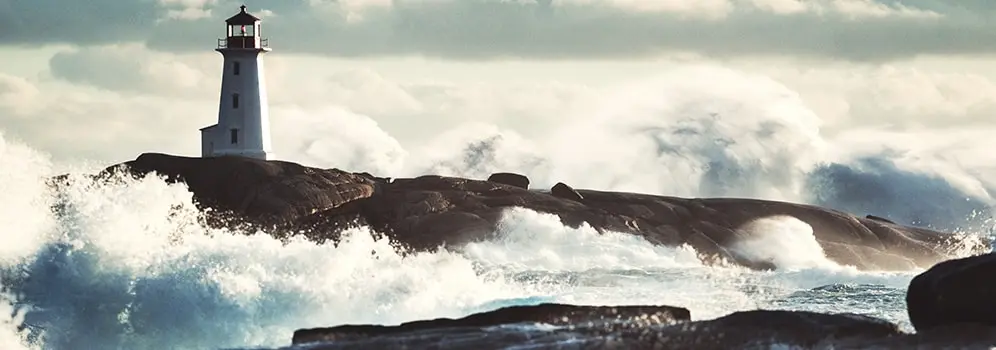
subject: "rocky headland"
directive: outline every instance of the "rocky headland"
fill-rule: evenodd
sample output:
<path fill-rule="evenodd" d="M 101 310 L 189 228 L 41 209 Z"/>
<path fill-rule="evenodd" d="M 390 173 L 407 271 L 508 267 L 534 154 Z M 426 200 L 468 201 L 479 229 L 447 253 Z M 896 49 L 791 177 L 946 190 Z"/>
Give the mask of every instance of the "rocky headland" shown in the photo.
<path fill-rule="evenodd" d="M 444 244 L 450 246 L 491 237 L 506 208 L 519 207 L 557 215 L 564 224 L 574 227 L 586 224 L 600 231 L 615 231 L 638 235 L 655 244 L 673 246 L 688 244 L 701 254 L 704 260 L 728 262 L 759 269 L 772 268 L 771 262 L 749 260 L 731 248 L 739 242 L 755 238 L 756 232 L 744 229 L 745 225 L 759 218 L 787 215 L 809 224 L 815 237 L 831 261 L 868 270 L 904 270 L 927 267 L 951 257 L 951 251 L 965 248 L 952 234 L 896 224 L 887 219 L 873 216 L 859 216 L 815 206 L 766 200 L 733 198 L 688 198 L 579 189 L 560 182 L 550 189 L 530 189 L 528 177 L 516 174 L 498 173 L 485 180 L 429 175 L 412 178 L 384 178 L 365 173 L 352 173 L 334 169 L 319 169 L 281 161 L 264 161 L 240 157 L 197 158 L 148 153 L 133 160 L 107 168 L 101 175 L 126 174 L 144 176 L 154 173 L 171 181 L 185 182 L 200 207 L 212 209 L 208 219 L 212 225 L 246 225 L 264 227 L 274 235 L 301 234 L 316 241 L 338 240 L 341 229 L 364 224 L 388 236 L 401 247 L 416 250 L 433 250 Z M 982 253 L 989 247 L 980 242 L 974 249 Z"/>
<path fill-rule="evenodd" d="M 364 224 L 387 236 L 401 248 L 420 251 L 491 238 L 505 208 L 519 207 L 557 215 L 566 226 L 588 225 L 600 231 L 614 231 L 638 235 L 655 244 L 673 246 L 689 244 L 707 261 L 732 263 L 758 269 L 774 268 L 771 262 L 746 259 L 731 248 L 758 233 L 743 228 L 755 219 L 787 215 L 808 223 L 829 260 L 867 270 L 929 269 L 911 281 L 907 296 L 908 312 L 917 333 L 907 334 L 888 321 L 852 314 L 825 314 L 796 311 L 761 310 L 738 312 L 717 319 L 692 321 L 689 310 L 672 306 L 636 306 L 598 307 L 551 304 L 505 308 L 456 319 L 425 320 L 395 326 L 355 325 L 298 330 L 292 338 L 297 347 L 310 349 L 369 348 L 449 349 L 533 344 L 534 348 L 560 348 L 565 339 L 573 339 L 569 348 L 596 349 L 738 349 L 767 348 L 778 344 L 810 349 L 976 349 L 987 349 L 996 344 L 996 261 L 992 253 L 951 260 L 953 250 L 966 248 L 953 234 L 897 224 L 879 216 L 860 216 L 815 206 L 765 200 L 730 198 L 687 198 L 578 189 L 562 182 L 548 189 L 530 189 L 527 176 L 500 172 L 485 180 L 427 175 L 414 178 L 394 179 L 332 169 L 318 169 L 281 161 L 263 161 L 238 157 L 192 158 L 150 153 L 106 169 L 97 177 L 109 181 L 116 175 L 146 176 L 153 173 L 175 182 L 185 182 L 200 207 L 208 210 L 205 220 L 213 226 L 260 227 L 277 236 L 300 234 L 318 242 L 338 241 L 341 229 Z M 989 253 L 988 241 L 967 247 L 978 254 Z M 548 328 L 513 327 L 538 323 L 552 325 Z"/>

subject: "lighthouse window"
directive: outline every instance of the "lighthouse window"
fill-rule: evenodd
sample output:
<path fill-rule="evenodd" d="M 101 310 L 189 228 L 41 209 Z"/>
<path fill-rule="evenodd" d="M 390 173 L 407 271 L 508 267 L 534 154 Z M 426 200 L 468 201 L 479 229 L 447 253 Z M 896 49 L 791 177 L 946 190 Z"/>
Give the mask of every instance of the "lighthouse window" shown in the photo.
<path fill-rule="evenodd" d="M 236 144 L 238 141 L 238 130 L 236 129 L 231 129 L 230 132 L 230 138 L 231 144 Z"/>
<path fill-rule="evenodd" d="M 236 61 L 234 62 L 233 63 L 233 74 L 236 75 L 240 75 L 240 62 Z"/>
<path fill-rule="evenodd" d="M 237 93 L 232 95 L 232 108 L 235 109 L 239 108 L 239 96 Z"/>

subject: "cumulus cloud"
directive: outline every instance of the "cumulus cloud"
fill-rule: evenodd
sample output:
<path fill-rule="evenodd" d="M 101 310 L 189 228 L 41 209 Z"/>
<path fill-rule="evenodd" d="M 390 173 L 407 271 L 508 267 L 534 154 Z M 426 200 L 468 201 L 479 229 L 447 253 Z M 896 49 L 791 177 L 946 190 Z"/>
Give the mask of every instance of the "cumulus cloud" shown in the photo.
<path fill-rule="evenodd" d="M 160 5 L 168 9 L 166 16 L 171 19 L 190 20 L 204 18 L 208 18 L 212 15 L 211 7 L 217 4 L 219 0 L 159 0 Z"/>
<path fill-rule="evenodd" d="M 26 114 L 35 107 L 32 103 L 39 93 L 38 88 L 25 78 L 0 74 L 0 106 L 6 106 L 9 110 L 10 115 L 14 116 Z"/>
<path fill-rule="evenodd" d="M 271 39 L 271 45 L 284 51 L 343 57 L 418 55 L 466 60 L 480 60 L 513 57 L 548 59 L 624 58 L 687 52 L 718 57 L 754 55 L 780 55 L 874 61 L 904 58 L 924 54 L 965 54 L 990 53 L 996 45 L 996 27 L 988 19 L 996 9 L 996 3 L 982 1 L 900 0 L 700 0 L 696 1 L 576 0 L 464 1 L 450 0 L 247 1 L 251 8 L 267 17 L 263 33 Z M 87 45 L 139 41 L 161 50 L 202 50 L 213 45 L 215 37 L 222 34 L 220 21 L 234 13 L 238 3 L 219 0 L 161 0 L 154 2 L 89 1 L 86 6 L 52 0 L 0 0 L 0 42 L 26 45 L 61 42 Z"/>
<path fill-rule="evenodd" d="M 828 122 L 827 126 L 830 130 L 852 128 L 856 126 L 870 126 L 885 127 L 898 131 L 924 128 L 929 129 L 960 128 L 992 123 L 991 111 L 996 108 L 996 80 L 982 71 L 941 69 L 930 69 L 931 64 L 891 64 L 876 66 L 828 66 L 817 69 L 810 67 L 796 68 L 783 63 L 751 68 L 768 75 L 790 86 L 797 92 Z"/>
<path fill-rule="evenodd" d="M 332 105 L 321 108 L 282 107 L 276 110 L 279 122 L 273 124 L 274 144 L 277 155 L 280 159 L 318 166 L 333 167 L 350 171 L 380 174 L 398 174 L 408 153 L 395 138 L 388 134 L 371 118 Z"/>
<path fill-rule="evenodd" d="M 150 52 L 140 45 L 134 44 L 95 46 L 57 52 L 49 61 L 49 70 L 54 77 L 74 83 L 130 94 L 167 94 L 206 95 L 216 91 L 220 80 L 220 74 L 208 71 L 208 63 L 214 60 L 212 68 L 217 69 L 219 58 L 205 55 L 198 55 L 183 59 L 171 54 Z"/>
<path fill-rule="evenodd" d="M 285 105 L 308 110 L 322 110 L 331 105 L 373 118 L 383 130 L 405 143 L 414 144 L 437 137 L 440 132 L 470 122 L 486 123 L 508 127 L 528 137 L 540 137 L 548 130 L 562 124 L 579 110 L 583 110 L 586 102 L 597 98 L 600 89 L 578 84 L 543 81 L 529 82 L 450 82 L 443 79 L 401 81 L 388 78 L 372 69 L 331 69 L 321 75 L 315 67 L 307 69 L 294 64 L 291 57 L 281 64 L 284 73 L 268 70 L 271 103 L 278 106 Z"/>
<path fill-rule="evenodd" d="M 198 114 L 205 114 L 203 106 L 180 99 L 151 96 L 123 96 L 101 90 L 81 88 L 70 88 L 37 81 L 25 81 L 30 85 L 19 92 L 13 93 L 16 98 L 11 98 L 11 92 L 0 92 L 0 126 L 8 137 L 21 140 L 34 148 L 50 154 L 58 161 L 94 160 L 100 162 L 119 161 L 133 158 L 138 152 L 153 151 L 186 153 L 194 151 L 197 146 L 196 131 L 199 125 Z M 33 90 L 41 90 L 46 93 L 32 93 Z M 7 79 L 0 77 L 0 86 L 2 81 Z"/>

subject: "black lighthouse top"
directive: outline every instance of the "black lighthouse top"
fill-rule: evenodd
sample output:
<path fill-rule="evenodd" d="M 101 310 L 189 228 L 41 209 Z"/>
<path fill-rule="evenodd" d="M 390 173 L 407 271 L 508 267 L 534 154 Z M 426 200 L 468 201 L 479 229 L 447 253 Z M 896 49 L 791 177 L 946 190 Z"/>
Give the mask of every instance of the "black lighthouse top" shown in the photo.
<path fill-rule="evenodd" d="M 241 5 L 240 12 L 226 20 L 226 37 L 223 39 L 219 39 L 218 49 L 253 49 L 268 50 L 267 45 L 267 40 L 261 37 L 261 23 L 260 19 L 250 14 L 246 10 L 246 5 Z"/>
<path fill-rule="evenodd" d="M 260 19 L 248 13 L 247 13 L 245 4 L 240 7 L 241 11 L 239 13 L 227 19 L 226 22 L 229 25 L 252 25 L 261 20 Z"/>

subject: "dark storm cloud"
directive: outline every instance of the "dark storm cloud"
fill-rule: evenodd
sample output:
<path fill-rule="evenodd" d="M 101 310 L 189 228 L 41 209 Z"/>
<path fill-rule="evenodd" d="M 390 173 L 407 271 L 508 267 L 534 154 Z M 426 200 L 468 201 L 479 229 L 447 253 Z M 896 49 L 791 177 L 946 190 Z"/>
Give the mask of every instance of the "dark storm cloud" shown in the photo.
<path fill-rule="evenodd" d="M 0 44 L 15 45 L 34 45 L 54 43 L 72 43 L 84 45 L 102 43 L 145 39 L 156 24 L 156 20 L 165 14 L 166 10 L 156 6 L 153 1 L 143 0 L 93 0 L 77 1 L 55 0 L 0 0 Z"/>
<path fill-rule="evenodd" d="M 271 10 L 275 15 L 265 18 L 264 35 L 270 38 L 270 45 L 283 51 L 350 57 L 414 54 L 455 59 L 490 59 L 513 57 L 549 59 L 624 58 L 673 51 L 695 52 L 715 56 L 783 55 L 856 60 L 885 60 L 923 54 L 981 54 L 993 52 L 996 47 L 996 23 L 989 20 L 996 12 L 996 1 L 896 0 L 842 0 L 855 6 L 869 8 L 877 6 L 881 13 L 866 15 L 832 9 L 829 1 L 802 2 L 806 4 L 822 3 L 826 10 L 787 13 L 763 9 L 747 0 L 730 1 L 730 12 L 698 13 L 642 10 L 610 5 L 610 1 L 562 1 L 553 6 L 551 1 L 436 1 L 396 0 L 388 6 L 369 6 L 356 10 L 347 4 L 360 2 L 344 0 L 317 5 L 302 1 L 258 1 L 246 1 L 250 8 Z M 51 0 L 0 0 L 0 42 L 25 44 L 58 42 L 103 43 L 144 39 L 149 47 L 161 50 L 179 51 L 211 49 L 223 31 L 221 20 L 237 11 L 237 3 L 203 1 L 214 10 L 210 19 L 155 21 L 165 17 L 168 9 L 154 1 L 95 0 L 83 3 Z"/>

